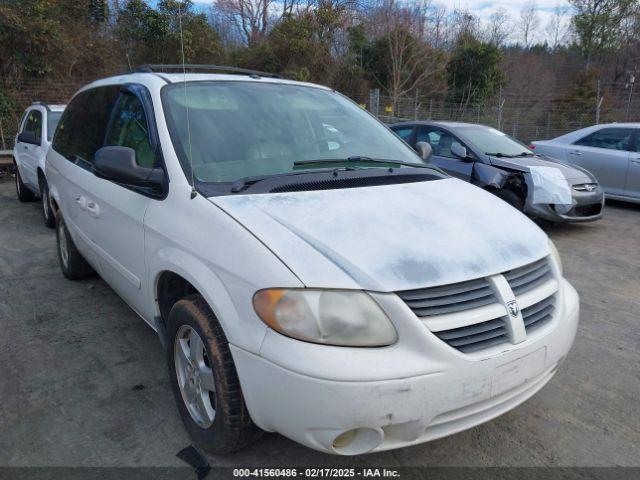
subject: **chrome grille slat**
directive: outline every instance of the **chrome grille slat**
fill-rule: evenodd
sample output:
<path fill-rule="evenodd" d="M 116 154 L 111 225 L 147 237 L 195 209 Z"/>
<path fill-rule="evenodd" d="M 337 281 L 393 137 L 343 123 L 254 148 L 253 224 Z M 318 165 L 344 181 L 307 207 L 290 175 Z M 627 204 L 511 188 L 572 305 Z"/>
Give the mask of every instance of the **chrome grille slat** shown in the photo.
<path fill-rule="evenodd" d="M 474 300 L 489 296 L 493 297 L 493 290 L 489 287 L 483 288 L 464 293 L 459 293 L 451 295 L 441 296 L 424 299 L 409 300 L 407 303 L 412 308 L 418 308 L 443 305 Z"/>
<path fill-rule="evenodd" d="M 447 340 L 453 339 L 485 332 L 495 329 L 504 328 L 504 322 L 500 319 L 490 320 L 490 321 L 459 328 L 443 331 L 436 334 L 440 339 Z"/>
<path fill-rule="evenodd" d="M 513 292 L 516 297 L 525 293 L 541 285 L 552 277 L 552 272 L 547 257 L 530 264 L 504 273 L 505 278 L 511 286 Z"/>
<path fill-rule="evenodd" d="M 464 346 L 490 339 L 503 336 L 507 333 L 505 328 L 501 329 L 493 330 L 486 332 L 482 334 L 477 334 L 472 336 L 468 338 L 460 338 L 451 340 L 446 342 L 455 347 L 460 346 Z"/>
<path fill-rule="evenodd" d="M 522 315 L 525 327 L 528 332 L 535 328 L 536 328 L 545 324 L 552 319 L 555 308 L 555 294 L 542 300 L 537 303 L 522 310 Z"/>
<path fill-rule="evenodd" d="M 508 271 L 504 273 L 505 278 L 509 281 L 513 279 L 529 273 L 533 271 L 538 269 L 546 264 L 548 259 L 544 258 L 530 264 Z"/>
<path fill-rule="evenodd" d="M 452 313 L 468 310 L 495 303 L 496 299 L 492 288 L 487 280 L 483 278 L 449 285 L 417 290 L 398 292 L 400 296 L 418 317 L 422 317 Z"/>
<path fill-rule="evenodd" d="M 432 307 L 418 308 L 412 309 L 417 316 L 421 317 L 437 315 L 440 315 L 474 309 L 497 302 L 493 295 L 490 297 L 486 297 L 479 299 L 463 302 Z"/>
<path fill-rule="evenodd" d="M 402 299 L 406 301 L 439 297 L 445 295 L 452 295 L 483 288 L 489 287 L 488 282 L 484 279 L 480 279 L 448 285 L 422 289 L 402 291 L 397 293 Z"/>

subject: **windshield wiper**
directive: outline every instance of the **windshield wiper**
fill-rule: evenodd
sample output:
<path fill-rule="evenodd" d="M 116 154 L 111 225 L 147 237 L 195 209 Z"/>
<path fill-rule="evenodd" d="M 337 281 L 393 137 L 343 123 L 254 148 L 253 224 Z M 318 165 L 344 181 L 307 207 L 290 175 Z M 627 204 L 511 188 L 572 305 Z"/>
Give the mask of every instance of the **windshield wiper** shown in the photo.
<path fill-rule="evenodd" d="M 431 165 L 408 162 L 390 159 L 378 159 L 365 156 L 353 156 L 345 158 L 325 159 L 311 160 L 295 161 L 293 166 L 307 166 L 316 165 L 320 166 L 330 164 L 345 164 L 354 163 L 375 164 L 379 164 L 387 166 L 393 166 L 398 165 L 414 167 L 435 169 L 435 167 Z"/>
<path fill-rule="evenodd" d="M 513 158 L 516 156 L 497 152 L 495 153 L 485 152 L 485 155 L 492 156 L 499 158 Z"/>

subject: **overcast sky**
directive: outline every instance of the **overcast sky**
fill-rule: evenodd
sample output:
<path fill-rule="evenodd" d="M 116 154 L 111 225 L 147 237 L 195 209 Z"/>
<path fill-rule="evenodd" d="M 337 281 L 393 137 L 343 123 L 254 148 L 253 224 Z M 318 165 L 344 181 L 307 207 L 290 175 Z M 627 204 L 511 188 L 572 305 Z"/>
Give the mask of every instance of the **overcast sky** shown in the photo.
<path fill-rule="evenodd" d="M 523 0 L 457 0 L 450 1 L 442 0 L 433 0 L 433 4 L 440 4 L 445 5 L 451 10 L 456 9 L 466 9 L 476 14 L 483 22 L 487 21 L 492 13 L 501 8 L 505 10 L 514 23 L 514 31 L 517 31 L 517 25 L 521 9 L 525 1 Z M 535 0 L 538 10 L 538 15 L 540 19 L 540 26 L 534 41 L 543 41 L 547 36 L 545 29 L 555 10 L 558 6 L 564 9 L 565 16 L 568 22 L 569 16 L 569 4 L 567 0 Z M 193 0 L 196 5 L 203 6 L 213 3 L 213 0 Z M 517 41 L 519 38 L 513 38 L 512 41 Z M 409 2 L 412 0 L 404 0 Z"/>

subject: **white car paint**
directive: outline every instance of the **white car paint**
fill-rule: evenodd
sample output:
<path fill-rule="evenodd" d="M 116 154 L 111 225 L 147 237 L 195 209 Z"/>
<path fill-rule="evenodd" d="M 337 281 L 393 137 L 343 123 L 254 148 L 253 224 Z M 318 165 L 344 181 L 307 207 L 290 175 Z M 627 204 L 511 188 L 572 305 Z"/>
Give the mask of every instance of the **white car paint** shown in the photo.
<path fill-rule="evenodd" d="M 572 132 L 550 140 L 544 140 L 532 142 L 536 153 L 547 155 L 588 170 L 596 176 L 599 184 L 603 187 L 606 197 L 634 202 L 640 202 L 640 152 L 617 150 L 580 145 L 575 143 L 595 132 L 610 128 L 628 128 L 635 131 L 636 151 L 640 143 L 640 123 L 612 123 L 592 126 Z"/>
<path fill-rule="evenodd" d="M 13 155 L 20 173 L 20 175 L 25 185 L 36 194 L 40 195 L 38 176 L 39 172 L 44 176 L 45 169 L 46 155 L 51 144 L 51 139 L 54 133 L 49 131 L 48 124 L 48 115 L 50 111 L 57 112 L 62 112 L 64 109 L 64 105 L 47 105 L 35 103 L 26 109 L 21 120 L 14 144 Z M 38 145 L 20 142 L 18 140 L 18 135 L 23 131 L 29 115 L 33 111 L 39 112 L 42 116 L 42 124 L 40 132 L 41 136 L 41 143 Z"/>
<path fill-rule="evenodd" d="M 159 315 L 157 284 L 163 272 L 175 272 L 190 282 L 208 302 L 226 333 L 251 417 L 260 428 L 280 433 L 313 449 L 345 455 L 402 447 L 455 433 L 504 413 L 530 397 L 550 379 L 572 345 L 578 322 L 578 295 L 563 277 L 545 234 L 526 217 L 492 195 L 456 179 L 445 179 L 418 183 L 307 192 L 191 198 L 192 186 L 182 170 L 168 132 L 159 91 L 167 82 L 180 82 L 184 76 L 138 73 L 101 80 L 84 88 L 137 82 L 149 90 L 170 186 L 165 199 L 150 199 L 78 168 L 51 148 L 46 168 L 52 194 L 79 250 L 125 301 L 154 329 Z M 291 339 L 268 328 L 253 311 L 252 296 L 259 290 L 272 287 L 289 288 L 325 287 L 368 291 L 395 326 L 399 341 L 387 347 L 361 348 L 320 345 Z M 486 277 L 501 302 L 459 314 L 418 317 L 395 291 L 439 286 Z M 486 315 L 497 315 L 506 322 L 511 340 L 473 353 L 462 353 L 435 336 L 445 325 L 461 327 L 485 320 Z M 548 257 L 551 275 L 544 285 L 516 297 L 501 273 Z M 521 309 L 555 294 L 553 319 L 532 333 L 525 332 L 521 312 L 509 317 L 507 302 L 517 300 Z M 349 429 L 358 429 L 352 442 L 344 448 L 333 446 L 333 439 Z M 237 75 L 189 75 L 186 80 L 237 80 Z M 297 84 L 286 80 L 243 77 L 243 81 Z"/>

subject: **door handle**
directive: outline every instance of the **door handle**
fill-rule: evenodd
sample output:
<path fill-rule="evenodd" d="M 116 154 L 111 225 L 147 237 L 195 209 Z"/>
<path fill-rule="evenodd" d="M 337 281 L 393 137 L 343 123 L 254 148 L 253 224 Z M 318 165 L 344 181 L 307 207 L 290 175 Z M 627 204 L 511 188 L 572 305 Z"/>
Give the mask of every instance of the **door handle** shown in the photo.
<path fill-rule="evenodd" d="M 640 158 L 636 159 L 632 159 L 631 162 L 636 164 L 640 164 Z"/>
<path fill-rule="evenodd" d="M 83 211 L 87 209 L 87 204 L 86 197 L 83 196 L 78 194 L 75 198 L 75 201 Z"/>
<path fill-rule="evenodd" d="M 100 211 L 100 209 L 98 205 L 93 201 L 88 201 L 86 205 L 86 208 L 90 215 L 94 217 L 99 217 Z"/>
<path fill-rule="evenodd" d="M 578 156 L 582 155 L 582 152 L 578 151 L 571 151 L 570 154 L 573 155 Z"/>

